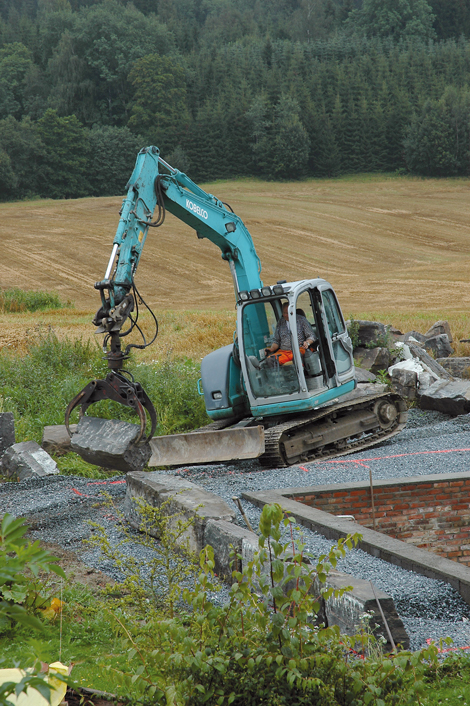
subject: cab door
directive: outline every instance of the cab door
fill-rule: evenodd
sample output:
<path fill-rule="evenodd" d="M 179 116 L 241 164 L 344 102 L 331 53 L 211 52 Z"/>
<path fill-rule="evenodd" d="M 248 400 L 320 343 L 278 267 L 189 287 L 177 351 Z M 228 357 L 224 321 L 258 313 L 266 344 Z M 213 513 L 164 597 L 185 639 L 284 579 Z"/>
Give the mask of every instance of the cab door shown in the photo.
<path fill-rule="evenodd" d="M 331 342 L 331 348 L 336 368 L 336 372 L 340 382 L 344 382 L 348 379 L 354 377 L 354 364 L 352 343 L 350 338 L 335 294 L 331 288 L 321 289 L 322 306 Z"/>

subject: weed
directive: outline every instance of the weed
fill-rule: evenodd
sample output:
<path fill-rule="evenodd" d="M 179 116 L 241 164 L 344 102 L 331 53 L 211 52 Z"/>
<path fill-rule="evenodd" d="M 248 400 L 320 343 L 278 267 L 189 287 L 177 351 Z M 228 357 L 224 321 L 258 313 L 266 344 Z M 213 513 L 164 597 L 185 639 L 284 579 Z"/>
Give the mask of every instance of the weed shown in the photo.
<path fill-rule="evenodd" d="M 348 328 L 348 332 L 354 351 L 359 345 L 359 332 L 360 326 L 359 322 L 354 319 L 352 315 L 350 316 L 347 328 Z"/>
<path fill-rule="evenodd" d="M 129 531 L 122 513 L 114 507 L 108 495 L 108 502 L 121 521 L 121 528 L 124 538 L 115 545 L 111 542 L 103 527 L 93 522 L 89 523 L 96 533 L 87 541 L 91 546 L 98 547 L 106 559 L 112 562 L 124 576 L 121 583 L 111 589 L 113 593 L 117 590 L 125 594 L 124 605 L 132 604 L 138 607 L 139 615 L 148 619 L 155 616 L 155 610 L 168 610 L 171 617 L 174 618 L 175 606 L 182 592 L 182 585 L 194 573 L 196 565 L 196 557 L 190 548 L 188 532 L 194 523 L 194 519 L 185 517 L 183 512 L 174 511 L 174 500 L 171 498 L 158 507 L 151 506 L 142 499 L 134 499 L 134 513 L 139 525 L 139 534 Z M 131 543 L 144 549 L 146 556 L 144 562 L 135 558 L 123 548 Z"/>
<path fill-rule="evenodd" d="M 12 313 L 29 312 L 44 311 L 52 309 L 73 308 L 73 303 L 69 301 L 63 303 L 56 293 L 52 293 L 40 291 L 27 291 L 16 288 L 11 288 L 0 291 L 0 313 Z"/>
<path fill-rule="evenodd" d="M 391 383 L 391 379 L 389 374 L 387 370 L 383 369 L 376 372 L 376 382 L 381 384 L 385 384 L 390 387 Z"/>

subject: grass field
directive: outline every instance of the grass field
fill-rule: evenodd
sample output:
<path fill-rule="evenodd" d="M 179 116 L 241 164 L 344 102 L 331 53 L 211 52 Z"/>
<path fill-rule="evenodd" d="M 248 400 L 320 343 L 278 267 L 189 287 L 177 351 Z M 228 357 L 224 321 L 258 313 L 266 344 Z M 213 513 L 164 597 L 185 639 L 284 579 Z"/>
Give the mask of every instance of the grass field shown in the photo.
<path fill-rule="evenodd" d="M 425 330 L 438 318 L 449 318 L 455 338 L 470 338 L 470 325 L 466 313 L 470 305 L 470 184 L 465 179 L 429 180 L 379 175 L 280 184 L 248 180 L 224 181 L 205 185 L 206 190 L 228 202 L 249 228 L 263 264 L 264 283 L 320 276 L 333 283 L 346 317 L 379 319 L 405 329 Z M 74 301 L 75 309 L 33 314 L 0 315 L 0 347 L 23 348 L 38 324 L 52 325 L 59 335 L 93 336 L 94 327 L 89 322 L 100 301 L 92 285 L 104 275 L 117 223 L 121 197 L 61 201 L 41 200 L 0 205 L 2 232 L 0 286 L 56 292 L 62 299 Z M 171 349 L 174 354 L 200 358 L 208 351 L 231 341 L 234 327 L 233 285 L 227 264 L 222 261 L 218 248 L 206 240 L 200 241 L 190 228 L 168 214 L 164 226 L 150 233 L 136 279 L 139 290 L 156 312 L 161 324 L 159 343 L 142 358 L 159 358 Z M 458 354 L 469 353 L 468 346 L 458 346 Z"/>

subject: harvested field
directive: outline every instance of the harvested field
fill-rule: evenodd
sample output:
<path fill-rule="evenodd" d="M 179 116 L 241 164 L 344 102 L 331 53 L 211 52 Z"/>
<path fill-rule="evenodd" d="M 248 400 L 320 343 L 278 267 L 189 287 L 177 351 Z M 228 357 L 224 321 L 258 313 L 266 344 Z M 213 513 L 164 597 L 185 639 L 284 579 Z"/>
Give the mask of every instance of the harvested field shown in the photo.
<path fill-rule="evenodd" d="M 264 283 L 318 276 L 330 280 L 337 292 L 346 317 L 352 312 L 356 318 L 386 313 L 395 325 L 405 319 L 413 327 L 416 316 L 423 318 L 422 330 L 430 319 L 457 316 L 460 321 L 455 332 L 458 337 L 470 337 L 465 318 L 457 315 L 470 307 L 470 187 L 467 179 L 428 180 L 378 175 L 278 184 L 250 180 L 222 181 L 204 187 L 231 205 L 250 230 L 262 262 Z M 90 315 L 100 303 L 92 284 L 104 275 L 118 219 L 121 197 L 56 201 L 47 200 L 1 204 L 2 232 L 0 286 L 55 291 L 65 300 L 75 301 L 76 311 L 58 311 L 52 321 L 50 315 L 7 315 L 1 317 L 0 346 L 21 347 L 26 329 L 40 319 L 65 332 L 90 332 Z M 233 288 L 228 266 L 221 258 L 218 248 L 206 240 L 200 242 L 193 231 L 168 213 L 164 226 L 150 233 L 137 276 L 138 289 L 156 311 L 211 311 L 225 309 L 221 338 L 233 327 Z M 196 345 L 195 355 L 204 355 L 205 346 Z M 174 348 L 180 348 L 179 336 L 175 334 Z"/>

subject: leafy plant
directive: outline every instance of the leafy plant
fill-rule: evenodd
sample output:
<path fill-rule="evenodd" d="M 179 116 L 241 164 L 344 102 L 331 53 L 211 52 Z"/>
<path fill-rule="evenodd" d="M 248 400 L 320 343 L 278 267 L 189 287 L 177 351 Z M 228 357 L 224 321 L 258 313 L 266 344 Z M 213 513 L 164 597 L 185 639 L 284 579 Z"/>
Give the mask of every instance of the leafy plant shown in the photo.
<path fill-rule="evenodd" d="M 219 587 L 214 578 L 214 552 L 208 545 L 199 554 L 199 572 L 194 588 L 186 588 L 183 593 L 184 603 L 172 617 L 133 614 L 122 608 L 113 612 L 122 637 L 121 654 L 127 654 L 127 667 L 108 665 L 124 693 L 134 693 L 134 703 L 164 703 L 174 706 L 213 704 L 288 706 L 357 706 L 415 703 L 423 689 L 422 679 L 427 663 L 436 664 L 437 650 L 432 644 L 427 650 L 414 654 L 406 652 L 384 656 L 377 642 L 372 650 L 373 638 L 368 634 L 368 656 L 358 660 L 355 649 L 365 634 L 351 637 L 341 636 L 338 629 L 316 624 L 321 599 L 341 595 L 345 589 L 337 592 L 325 586 L 329 570 L 346 551 L 358 541 L 358 535 L 338 541 L 327 554 L 318 558 L 308 557 L 302 542 L 295 538 L 292 518 L 285 517 L 280 505 L 264 506 L 259 526 L 260 534 L 258 550 L 242 570 L 234 573 L 228 603 L 218 606 L 213 600 Z"/>
<path fill-rule="evenodd" d="M 376 382 L 390 386 L 391 384 L 391 378 L 386 369 L 383 369 L 376 372 Z"/>
<path fill-rule="evenodd" d="M 32 614 L 45 606 L 48 597 L 41 594 L 42 581 L 38 580 L 40 572 L 51 572 L 65 579 L 64 571 L 56 564 L 56 558 L 47 551 L 40 548 L 38 541 L 32 543 L 27 541 L 24 536 L 27 531 L 27 527 L 24 523 L 24 518 L 15 519 L 12 515 L 6 513 L 3 518 L 0 527 L 0 633 L 10 627 L 13 620 L 37 629 L 41 629 L 41 622 Z"/>
<path fill-rule="evenodd" d="M 172 618 L 175 614 L 175 606 L 182 593 L 184 583 L 194 574 L 198 559 L 190 549 L 189 532 L 194 523 L 194 517 L 186 518 L 182 511 L 173 511 L 173 500 L 169 499 L 156 508 L 140 498 L 134 499 L 134 511 L 139 520 L 139 533 L 131 532 L 124 520 L 123 514 L 113 506 L 111 499 L 108 495 L 108 503 L 122 522 L 120 526 L 125 538 L 116 544 L 112 543 L 104 528 L 95 522 L 89 523 L 96 533 L 87 542 L 92 546 L 98 547 L 106 559 L 111 560 L 124 576 L 122 581 L 110 589 L 113 594 L 117 591 L 125 595 L 124 603 L 138 606 L 140 616 L 155 616 L 155 610 L 162 609 L 169 612 Z M 131 543 L 136 544 L 145 551 L 145 560 L 139 560 L 123 548 Z"/>
<path fill-rule="evenodd" d="M 42 582 L 39 577 L 40 572 L 47 573 L 51 572 L 65 579 L 64 571 L 55 563 L 56 559 L 48 551 L 41 549 L 38 542 L 29 543 L 24 536 L 28 528 L 23 518 L 16 519 L 8 513 L 3 516 L 0 528 L 0 635 L 9 629 L 13 623 L 19 623 L 32 630 L 42 630 L 43 625 L 34 614 L 48 602 L 48 597 L 41 594 Z M 0 706 L 8 706 L 11 702 L 8 697 L 14 694 L 18 696 L 29 689 L 36 689 L 48 702 L 50 695 L 50 689 L 47 683 L 39 673 L 40 665 L 36 661 L 35 666 L 25 674 L 19 683 L 7 682 L 0 685 Z"/>
<path fill-rule="evenodd" d="M 349 338 L 350 337 L 353 348 L 354 351 L 359 345 L 359 333 L 360 325 L 358 321 L 354 320 L 353 316 L 351 314 L 347 325 Z"/>

